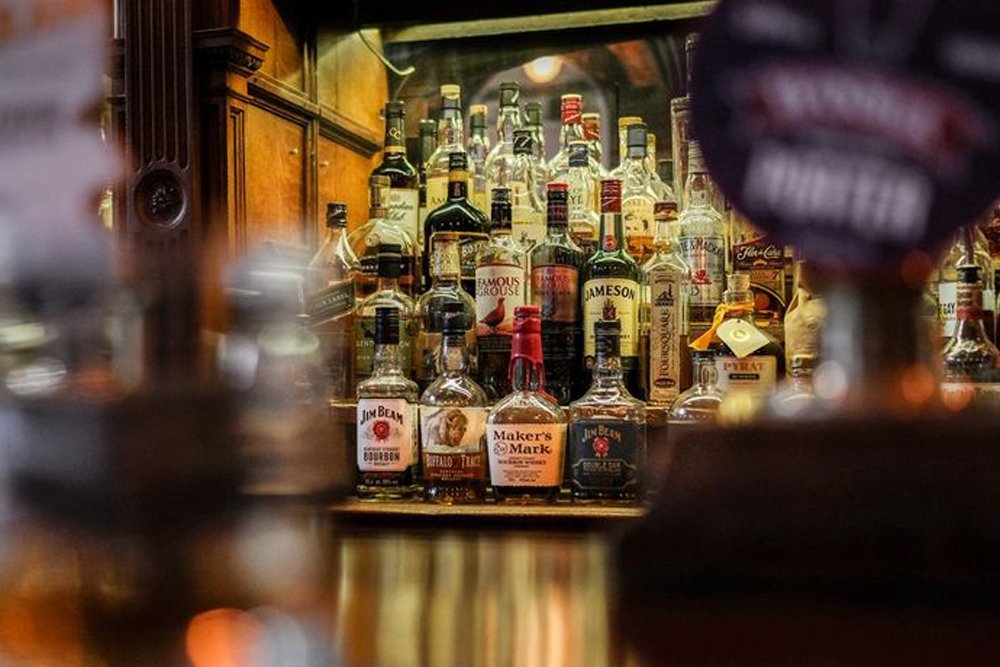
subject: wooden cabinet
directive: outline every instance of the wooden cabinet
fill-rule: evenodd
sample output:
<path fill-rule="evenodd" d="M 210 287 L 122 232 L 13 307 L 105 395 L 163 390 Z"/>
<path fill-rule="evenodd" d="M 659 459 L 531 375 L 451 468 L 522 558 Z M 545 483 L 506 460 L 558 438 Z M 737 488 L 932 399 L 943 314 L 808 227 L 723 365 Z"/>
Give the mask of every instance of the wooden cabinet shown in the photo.
<path fill-rule="evenodd" d="M 305 185 L 310 162 L 306 138 L 307 126 L 279 116 L 252 103 L 247 109 L 246 124 L 246 231 L 247 247 L 251 248 L 265 240 L 276 240 L 288 243 L 303 243 L 308 242 Z"/>
<path fill-rule="evenodd" d="M 318 200 L 319 224 L 324 225 L 326 204 L 334 201 L 345 202 L 348 206 L 348 228 L 353 229 L 366 221 L 368 213 L 368 196 L 367 181 L 372 168 L 377 164 L 378 156 L 367 157 L 345 146 L 325 137 L 320 137 L 318 144 L 319 176 L 318 189 L 319 195 Z"/>

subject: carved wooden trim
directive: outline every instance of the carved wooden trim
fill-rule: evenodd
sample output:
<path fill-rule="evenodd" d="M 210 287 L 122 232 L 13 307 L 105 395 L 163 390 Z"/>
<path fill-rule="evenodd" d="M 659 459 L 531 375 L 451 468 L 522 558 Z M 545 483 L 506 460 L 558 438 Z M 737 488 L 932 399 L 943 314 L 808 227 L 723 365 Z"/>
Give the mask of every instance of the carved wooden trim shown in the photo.
<path fill-rule="evenodd" d="M 194 33 L 195 48 L 200 61 L 214 67 L 221 67 L 249 77 L 263 65 L 264 57 L 270 46 L 235 28 L 225 27 L 199 30 Z"/>
<path fill-rule="evenodd" d="M 228 183 L 229 193 L 228 199 L 230 203 L 228 225 L 231 248 L 242 255 L 247 248 L 246 205 L 247 200 L 246 185 L 246 146 L 245 113 L 242 108 L 230 106 L 228 116 L 228 143 L 230 148 L 228 157 L 231 175 Z"/>

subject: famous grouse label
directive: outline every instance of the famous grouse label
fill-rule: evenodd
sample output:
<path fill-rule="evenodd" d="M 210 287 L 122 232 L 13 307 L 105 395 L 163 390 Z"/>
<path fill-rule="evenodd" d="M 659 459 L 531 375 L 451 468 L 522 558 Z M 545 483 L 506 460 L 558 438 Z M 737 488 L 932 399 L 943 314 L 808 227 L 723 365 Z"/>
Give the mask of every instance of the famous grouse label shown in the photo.
<path fill-rule="evenodd" d="M 524 268 L 509 264 L 488 264 L 476 268 L 476 332 L 480 348 L 484 352 L 510 350 L 515 308 L 525 305 L 526 278 Z"/>

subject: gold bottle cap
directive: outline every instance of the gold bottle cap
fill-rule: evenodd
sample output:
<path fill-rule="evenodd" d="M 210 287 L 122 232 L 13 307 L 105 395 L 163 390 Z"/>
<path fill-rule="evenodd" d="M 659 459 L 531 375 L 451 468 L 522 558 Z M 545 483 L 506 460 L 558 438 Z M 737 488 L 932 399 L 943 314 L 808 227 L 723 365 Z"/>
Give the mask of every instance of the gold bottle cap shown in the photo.
<path fill-rule="evenodd" d="M 488 109 L 487 105 L 483 104 L 477 104 L 469 106 L 469 111 L 470 115 L 475 115 L 480 114 L 486 116 Z"/>
<path fill-rule="evenodd" d="M 440 92 L 441 96 L 446 97 L 456 97 L 460 96 L 461 92 L 461 86 L 457 84 L 444 84 L 440 86 Z"/>
<path fill-rule="evenodd" d="M 642 118 L 635 116 L 629 116 L 625 117 L 621 117 L 618 122 L 619 130 L 629 126 L 643 123 L 642 122 Z"/>

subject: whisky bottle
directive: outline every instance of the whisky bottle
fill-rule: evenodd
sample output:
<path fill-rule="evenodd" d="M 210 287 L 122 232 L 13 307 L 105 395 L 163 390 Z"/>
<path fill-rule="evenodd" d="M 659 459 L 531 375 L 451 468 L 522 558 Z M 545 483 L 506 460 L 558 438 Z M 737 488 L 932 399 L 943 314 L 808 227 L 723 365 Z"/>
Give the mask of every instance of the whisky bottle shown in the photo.
<path fill-rule="evenodd" d="M 475 260 L 479 247 L 488 241 L 488 221 L 483 213 L 473 206 L 468 198 L 467 163 L 467 156 L 464 152 L 451 154 L 448 200 L 444 204 L 429 213 L 425 223 L 425 257 L 429 258 L 434 235 L 441 232 L 458 232 L 460 236 L 459 246 L 462 288 L 471 295 L 475 297 Z M 427 278 L 429 283 L 429 262 L 425 261 Z"/>
<path fill-rule="evenodd" d="M 1000 351 L 989 341 L 983 322 L 983 289 L 979 265 L 968 264 L 958 267 L 959 279 L 956 294 L 956 331 L 944 348 L 942 355 L 943 362 L 942 395 L 946 405 L 955 411 L 969 406 L 978 409 L 988 408 L 995 411 L 1000 405 Z"/>
<path fill-rule="evenodd" d="M 943 343 L 951 338 L 957 329 L 956 305 L 959 280 L 959 267 L 968 264 L 976 264 L 980 269 L 980 276 L 983 292 L 983 321 L 988 340 L 995 340 L 995 278 L 993 260 L 989 253 L 986 237 L 975 225 L 970 225 L 958 233 L 948 253 L 940 264 L 936 278 L 938 302 L 938 315 Z"/>
<path fill-rule="evenodd" d="M 467 148 L 474 175 L 471 180 L 471 191 L 470 198 L 474 206 L 484 213 L 489 211 L 489 192 L 486 174 L 486 162 L 490 149 L 490 142 L 487 132 L 487 105 L 472 105 L 470 109 L 470 135 Z"/>
<path fill-rule="evenodd" d="M 539 197 L 539 174 L 532 155 L 533 144 L 530 130 L 516 130 L 514 138 L 514 162 L 507 186 L 511 189 L 512 203 L 512 235 L 528 251 L 543 239 L 546 233 L 544 203 L 544 196 Z"/>
<path fill-rule="evenodd" d="M 386 219 L 407 233 L 412 241 L 416 242 L 419 238 L 419 180 L 417 170 L 408 159 L 406 151 L 405 120 L 405 104 L 401 101 L 388 101 L 385 106 L 385 123 L 384 154 L 382 162 L 372 170 L 372 175 L 381 175 L 389 178 L 389 187 L 386 194 Z M 417 245 L 415 249 L 420 252 L 421 248 Z"/>
<path fill-rule="evenodd" d="M 384 244 L 379 247 L 378 256 L 378 275 L 377 290 L 359 303 L 355 332 L 356 354 L 356 374 L 359 380 L 369 377 L 373 370 L 375 346 L 375 315 L 378 307 L 390 307 L 399 310 L 399 335 L 398 346 L 400 353 L 400 365 L 403 373 L 409 377 L 411 370 L 411 342 L 413 311 L 413 300 L 399 290 L 400 246 L 393 244 Z"/>
<path fill-rule="evenodd" d="M 560 183 L 553 183 L 548 185 L 548 232 L 545 238 L 531 253 L 531 285 L 532 303 L 539 308 L 542 321 L 541 335 L 546 372 L 546 390 L 561 405 L 566 405 L 586 388 L 581 381 L 584 376 L 580 369 L 582 334 L 579 301 L 579 274 L 586 260 L 584 253 L 570 237 L 567 216 L 567 185 Z"/>
<path fill-rule="evenodd" d="M 525 128 L 530 130 L 532 138 L 532 153 L 538 176 L 536 180 L 544 186 L 548 181 L 548 164 L 543 127 L 542 106 L 540 102 L 530 102 L 525 105 Z"/>
<path fill-rule="evenodd" d="M 686 318 L 687 295 L 689 283 L 689 271 L 671 244 L 671 229 L 676 207 L 672 202 L 657 202 L 654 211 L 656 225 L 652 255 L 642 266 L 644 293 L 641 322 L 642 340 L 641 345 L 647 368 L 643 375 L 646 382 L 646 400 L 653 405 L 668 405 L 674 401 L 681 390 L 690 384 L 690 367 L 686 362 L 688 337 Z"/>
<path fill-rule="evenodd" d="M 522 128 L 522 121 L 519 103 L 519 85 L 515 82 L 502 82 L 500 86 L 500 97 L 496 131 L 496 142 L 491 149 L 486 161 L 487 181 L 487 191 L 490 195 L 495 188 L 509 187 L 514 166 L 514 133 Z"/>
<path fill-rule="evenodd" d="M 567 428 L 566 413 L 546 394 L 539 312 L 537 306 L 522 306 L 515 311 L 515 327 L 510 371 L 513 391 L 496 404 L 487 419 L 487 442 L 491 482 L 497 502 L 538 503 L 553 502 L 557 499 L 562 478 Z"/>
<path fill-rule="evenodd" d="M 351 400 L 355 395 L 354 366 L 354 336 L 356 300 L 354 279 L 360 270 L 359 262 L 346 239 L 347 205 L 342 203 L 329 203 L 327 209 L 327 235 L 319 249 L 308 265 L 306 310 L 311 327 L 318 340 L 328 379 L 328 397 L 331 402 Z"/>
<path fill-rule="evenodd" d="M 637 397 L 641 397 L 641 385 L 639 355 L 639 321 L 641 273 L 639 266 L 626 250 L 621 210 L 621 182 L 615 179 L 601 180 L 601 212 L 600 248 L 587 262 L 584 269 L 583 291 L 584 352 L 587 368 L 592 368 L 595 358 L 595 324 L 600 321 L 620 320 L 621 324 L 621 345 L 622 365 L 629 391 Z"/>
<path fill-rule="evenodd" d="M 600 218 L 598 211 L 598 181 L 590 170 L 588 148 L 585 142 L 575 141 L 570 144 L 569 169 L 564 179 L 568 189 L 568 217 L 571 235 L 588 258 L 596 251 L 597 247 Z"/>
<path fill-rule="evenodd" d="M 443 321 L 439 354 L 439 375 L 422 394 L 420 412 L 424 485 L 426 498 L 434 502 L 447 503 L 482 502 L 484 498 L 486 483 L 485 435 L 488 399 L 484 391 L 470 376 L 471 356 L 467 347 L 466 312 L 458 302 L 449 302 L 442 307 Z"/>
<path fill-rule="evenodd" d="M 374 360 L 372 376 L 358 384 L 357 427 L 357 466 L 359 478 L 357 492 L 359 498 L 365 500 L 407 499 L 413 497 L 418 490 L 417 387 L 403 372 L 400 360 L 406 356 L 400 350 L 400 309 L 389 306 L 379 306 L 375 309 L 374 324 Z"/>
<path fill-rule="evenodd" d="M 464 144 L 464 131 L 461 107 L 461 87 L 456 84 L 446 84 L 441 86 L 441 112 L 437 129 L 437 145 L 427 164 L 427 200 L 428 214 L 446 203 L 449 197 L 450 185 L 450 159 L 452 154 L 459 153 L 468 158 Z M 467 162 L 463 175 L 467 186 L 470 177 L 475 175 Z"/>
<path fill-rule="evenodd" d="M 639 125 L 643 124 L 642 118 L 637 116 L 628 116 L 624 117 L 620 117 L 618 123 L 618 157 L 619 163 L 610 173 L 610 178 L 622 179 L 622 173 L 628 158 L 628 128 L 634 125 Z"/>
<path fill-rule="evenodd" d="M 646 421 L 645 404 L 631 396 L 624 384 L 619 355 L 620 323 L 616 321 L 596 323 L 596 360 L 593 372 L 593 383 L 585 395 L 570 405 L 569 466 L 573 499 L 580 502 L 597 501 L 637 502 L 641 497 L 641 480 L 646 458 Z"/>
<path fill-rule="evenodd" d="M 459 250 L 460 238 L 458 232 L 439 232 L 434 236 L 431 260 L 432 281 L 429 290 L 418 298 L 415 308 L 416 337 L 413 346 L 413 377 L 422 391 L 433 381 L 437 374 L 438 358 L 446 304 L 457 303 L 462 307 L 458 311 L 464 313 L 468 350 L 475 360 L 476 338 L 475 329 L 476 302 L 461 286 Z"/>
<path fill-rule="evenodd" d="M 653 216 L 654 206 L 659 197 L 651 185 L 650 174 L 646 168 L 647 130 L 643 123 L 629 125 L 627 132 L 627 153 L 617 176 L 622 182 L 622 213 L 629 252 L 641 265 L 648 257 L 652 248 L 654 225 Z"/>
<path fill-rule="evenodd" d="M 420 119 L 418 134 L 418 157 L 417 168 L 419 183 L 418 234 L 414 241 L 418 245 L 423 246 L 424 230 L 424 222 L 428 213 L 427 188 L 427 166 L 429 159 L 436 149 L 436 124 L 432 119 Z M 418 277 L 422 280 L 422 270 Z"/>
<path fill-rule="evenodd" d="M 601 130 L 601 117 L 599 113 L 595 112 L 582 113 L 582 118 L 584 139 L 588 147 L 588 151 L 592 159 L 591 164 L 597 169 L 593 174 L 596 181 L 607 177 L 607 170 L 604 165 L 602 137 Z"/>
<path fill-rule="evenodd" d="M 356 282 L 359 298 L 366 298 L 376 290 L 378 279 L 378 259 L 380 245 L 387 244 L 398 246 L 400 251 L 399 285 L 403 293 L 412 297 L 415 290 L 415 260 L 416 254 L 414 241 L 404 229 L 388 219 L 387 203 L 390 180 L 388 176 L 375 174 L 369 178 L 370 190 L 369 220 L 348 235 L 348 242 L 360 262 L 361 271 Z"/>
<path fill-rule="evenodd" d="M 527 257 L 522 246 L 512 238 L 510 192 L 507 188 L 499 188 L 492 193 L 492 224 L 490 241 L 479 249 L 476 261 L 476 326 L 478 357 L 478 377 L 490 400 L 495 401 L 510 393 L 509 368 L 515 309 L 525 304 L 527 296 Z"/>
<path fill-rule="evenodd" d="M 678 219 L 679 250 L 682 259 L 691 271 L 691 282 L 688 318 L 692 335 L 700 334 L 711 325 L 716 309 L 721 300 L 725 278 L 725 226 L 722 215 L 713 207 L 714 189 L 706 170 L 700 148 L 696 141 L 691 141 L 688 151 L 690 160 L 688 177 L 685 189 L 685 205 Z"/>

